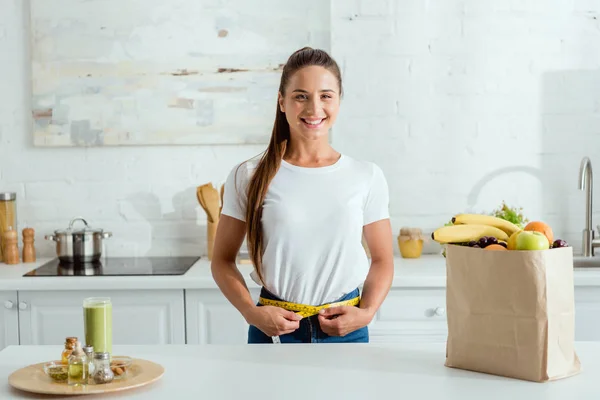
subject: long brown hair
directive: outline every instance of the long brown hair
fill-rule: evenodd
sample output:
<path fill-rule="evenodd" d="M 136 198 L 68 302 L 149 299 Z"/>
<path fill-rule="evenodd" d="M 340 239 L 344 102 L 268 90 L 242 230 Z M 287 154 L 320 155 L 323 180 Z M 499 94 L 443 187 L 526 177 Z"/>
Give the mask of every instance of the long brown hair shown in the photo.
<path fill-rule="evenodd" d="M 262 207 L 269 185 L 279 168 L 286 151 L 286 147 L 290 138 L 290 128 L 285 115 L 281 110 L 277 100 L 276 114 L 271 138 L 268 147 L 261 157 L 249 182 L 247 196 L 246 222 L 247 226 L 247 245 L 250 257 L 260 280 L 264 284 L 262 271 L 263 239 L 263 231 L 261 223 L 262 217 Z M 342 85 L 340 69 L 335 60 L 326 51 L 305 47 L 294 52 L 289 58 L 283 68 L 279 88 L 279 93 L 284 96 L 290 77 L 301 68 L 312 66 L 320 66 L 325 68 L 335 75 L 338 81 L 340 96 L 342 95 Z"/>

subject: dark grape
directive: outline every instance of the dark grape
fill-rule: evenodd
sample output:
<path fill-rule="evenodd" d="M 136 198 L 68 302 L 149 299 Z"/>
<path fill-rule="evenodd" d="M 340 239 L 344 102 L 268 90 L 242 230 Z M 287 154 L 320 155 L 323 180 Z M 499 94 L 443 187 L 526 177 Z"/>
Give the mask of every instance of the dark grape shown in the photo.
<path fill-rule="evenodd" d="M 561 239 L 558 239 L 553 242 L 552 248 L 556 248 L 569 247 L 568 243 L 565 241 Z"/>
<path fill-rule="evenodd" d="M 500 241 L 497 243 L 506 248 L 507 248 L 507 243 L 502 241 Z"/>
<path fill-rule="evenodd" d="M 475 241 L 470 241 L 469 243 L 468 241 L 468 245 L 469 247 L 473 247 L 478 243 Z"/>
<path fill-rule="evenodd" d="M 488 242 L 488 238 L 484 236 L 485 237 L 480 238 L 478 242 L 478 244 L 481 248 L 485 248 L 487 246 Z"/>
<path fill-rule="evenodd" d="M 476 248 L 480 248 L 482 247 L 477 244 L 476 244 L 471 247 Z"/>
<path fill-rule="evenodd" d="M 497 244 L 498 242 L 497 238 L 495 237 L 489 237 L 488 240 L 488 245 L 491 244 Z"/>

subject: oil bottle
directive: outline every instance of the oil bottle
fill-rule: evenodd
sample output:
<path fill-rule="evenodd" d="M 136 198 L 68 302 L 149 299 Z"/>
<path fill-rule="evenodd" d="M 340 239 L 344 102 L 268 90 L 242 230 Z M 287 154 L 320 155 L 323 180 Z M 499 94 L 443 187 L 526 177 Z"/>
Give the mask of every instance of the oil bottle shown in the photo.
<path fill-rule="evenodd" d="M 68 385 L 75 386 L 82 386 L 88 383 L 88 378 L 87 357 L 81 346 L 81 342 L 77 341 L 75 348 L 71 354 L 68 359 Z"/>
<path fill-rule="evenodd" d="M 68 364 L 68 359 L 70 355 L 71 355 L 78 340 L 78 338 L 76 337 L 67 337 L 64 345 L 64 349 L 61 356 L 62 361 L 64 364 Z"/>

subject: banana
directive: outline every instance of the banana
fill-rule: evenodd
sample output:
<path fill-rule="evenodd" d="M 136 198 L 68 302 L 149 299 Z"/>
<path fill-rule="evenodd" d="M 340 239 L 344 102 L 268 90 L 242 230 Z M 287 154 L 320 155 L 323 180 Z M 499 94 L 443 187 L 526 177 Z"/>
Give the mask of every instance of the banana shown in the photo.
<path fill-rule="evenodd" d="M 454 224 L 465 224 L 488 225 L 499 229 L 505 232 L 509 236 L 518 231 L 522 230 L 521 228 L 509 221 L 494 216 L 479 214 L 458 214 L 451 219 Z"/>
<path fill-rule="evenodd" d="M 460 224 L 462 225 L 443 226 L 434 231 L 431 236 L 436 242 L 444 244 L 451 243 L 463 243 L 478 239 L 484 236 L 492 236 L 502 241 L 508 241 L 509 238 L 505 231 L 489 225 L 475 224 Z"/>

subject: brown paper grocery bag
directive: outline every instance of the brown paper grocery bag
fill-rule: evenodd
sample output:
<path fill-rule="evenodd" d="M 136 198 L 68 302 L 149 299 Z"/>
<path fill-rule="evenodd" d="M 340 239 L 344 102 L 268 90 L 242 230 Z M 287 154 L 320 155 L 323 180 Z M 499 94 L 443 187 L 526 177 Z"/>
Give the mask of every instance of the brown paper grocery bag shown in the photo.
<path fill-rule="evenodd" d="M 447 312 L 448 332 L 446 366 L 532 381 L 541 382 L 563 378 L 577 374 L 581 369 L 580 362 L 574 348 L 574 306 L 573 255 L 571 247 L 536 251 L 492 251 L 449 244 L 446 255 L 447 275 Z"/>

